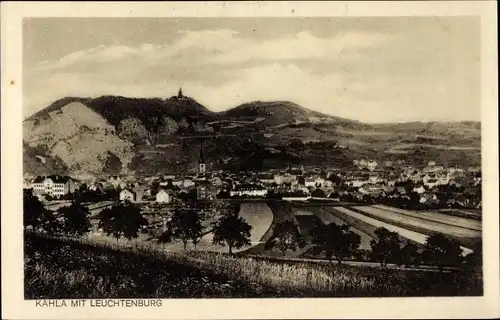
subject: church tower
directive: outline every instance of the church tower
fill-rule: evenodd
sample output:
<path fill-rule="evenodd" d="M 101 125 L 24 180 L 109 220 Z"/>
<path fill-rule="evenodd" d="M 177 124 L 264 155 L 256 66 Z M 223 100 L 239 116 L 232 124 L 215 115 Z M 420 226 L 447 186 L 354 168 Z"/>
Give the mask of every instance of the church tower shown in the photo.
<path fill-rule="evenodd" d="M 178 92 L 178 94 L 177 98 L 182 99 L 184 98 L 183 91 L 182 93 L 182 88 L 180 88 Z"/>
<path fill-rule="evenodd" d="M 206 166 L 204 157 L 203 146 L 203 141 L 200 146 L 200 155 L 198 167 L 198 171 L 199 175 L 204 175 L 206 171 Z"/>

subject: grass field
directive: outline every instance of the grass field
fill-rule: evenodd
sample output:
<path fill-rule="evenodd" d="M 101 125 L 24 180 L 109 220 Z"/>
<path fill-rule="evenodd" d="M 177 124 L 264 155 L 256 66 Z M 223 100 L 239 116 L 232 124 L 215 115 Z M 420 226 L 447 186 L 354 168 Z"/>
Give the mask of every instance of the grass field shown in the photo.
<path fill-rule="evenodd" d="M 390 212 L 392 212 L 406 216 L 422 219 L 452 226 L 478 231 L 482 230 L 481 222 L 476 220 L 475 220 L 452 216 L 436 212 L 420 211 L 413 211 L 396 208 L 383 205 L 373 205 L 373 207 Z"/>
<path fill-rule="evenodd" d="M 369 225 L 373 232 L 369 233 L 375 237 L 374 230 L 378 228 L 383 227 L 391 231 L 396 232 L 403 238 L 408 239 L 417 243 L 422 244 L 426 243 L 427 235 L 409 230 L 396 226 L 390 223 L 387 223 L 377 219 L 375 219 L 364 214 L 342 207 L 334 207 L 333 212 L 337 214 L 343 214 L 350 217 Z"/>
<path fill-rule="evenodd" d="M 475 241 L 479 241 L 481 238 L 481 232 L 473 230 L 456 227 L 440 224 L 436 222 L 428 221 L 403 215 L 397 213 L 389 212 L 374 207 L 365 206 L 351 207 L 352 210 L 346 209 L 346 210 L 353 212 L 354 215 L 363 215 L 365 220 L 378 221 L 376 224 L 383 224 L 388 225 L 402 236 L 406 238 L 412 239 L 418 242 L 424 243 L 427 236 L 437 233 L 441 233 L 451 237 L 460 243 L 463 247 L 464 252 L 469 252 L 471 251 L 465 248 L 473 248 Z M 391 230 L 390 228 L 386 226 L 387 229 Z"/>
<path fill-rule="evenodd" d="M 354 219 L 346 219 L 344 216 L 344 219 L 334 215 L 328 211 L 324 208 L 318 207 L 307 208 L 311 212 L 321 220 L 323 224 L 328 224 L 332 222 L 339 225 L 347 224 L 351 226 L 351 230 L 360 236 L 361 240 L 360 245 L 360 249 L 370 249 L 370 241 L 374 238 L 370 234 L 362 230 L 366 230 L 363 225 L 360 230 L 360 223 L 352 220 Z M 300 210 L 305 210 L 304 208 Z"/>
<path fill-rule="evenodd" d="M 209 252 L 165 253 L 146 249 L 108 245 L 99 245 L 83 240 L 62 240 L 28 233 L 25 237 L 25 278 L 25 299 L 62 298 L 185 298 L 314 297 L 381 297 L 482 295 L 482 277 L 477 271 L 444 273 L 387 269 L 306 262 L 279 261 L 267 258 L 254 258 Z"/>
<path fill-rule="evenodd" d="M 262 239 L 271 226 L 273 221 L 273 213 L 266 203 L 242 203 L 240 207 L 240 216 L 248 223 L 252 226 L 251 235 L 251 242 L 255 244 L 259 243 Z"/>
<path fill-rule="evenodd" d="M 105 246 L 98 246 L 75 242 L 70 242 L 34 236 L 25 236 L 25 299 L 37 299 L 104 298 L 108 297 L 119 298 L 197 298 L 209 296 L 214 297 L 243 297 L 260 295 L 269 296 L 276 294 L 276 290 L 266 291 L 262 286 L 232 279 L 222 275 L 217 275 L 207 270 L 202 270 L 173 259 L 160 259 L 158 255 L 150 254 L 140 254 L 127 251 L 114 250 Z"/>
<path fill-rule="evenodd" d="M 282 256 L 283 254 L 281 251 L 275 248 L 269 249 L 265 249 L 265 242 L 269 240 L 272 236 L 274 231 L 275 226 L 280 223 L 286 221 L 291 221 L 300 229 L 299 223 L 297 219 L 292 212 L 292 207 L 290 204 L 283 202 L 271 202 L 266 205 L 271 209 L 273 215 L 273 219 L 271 225 L 268 230 L 264 234 L 261 239 L 261 243 L 245 251 L 245 253 L 252 254 L 256 254 L 266 256 Z M 306 247 L 295 251 L 290 251 L 286 253 L 287 256 L 294 257 L 300 256 L 304 252 L 310 247 Z"/>

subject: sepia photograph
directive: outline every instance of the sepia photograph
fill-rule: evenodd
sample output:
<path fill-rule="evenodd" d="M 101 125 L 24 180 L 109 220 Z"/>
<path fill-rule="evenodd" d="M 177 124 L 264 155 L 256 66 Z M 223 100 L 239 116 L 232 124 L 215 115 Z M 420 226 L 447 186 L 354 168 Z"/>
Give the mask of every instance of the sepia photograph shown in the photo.
<path fill-rule="evenodd" d="M 92 299 L 91 307 L 161 307 L 161 300 L 233 299 L 330 298 L 388 298 L 483 297 L 485 293 L 485 215 L 499 215 L 484 208 L 484 123 L 481 15 L 419 16 L 298 16 L 293 11 L 287 16 L 214 16 L 22 17 L 19 27 L 22 65 L 18 147 L 22 155 L 22 217 L 18 212 L 22 242 L 22 300 L 36 302 L 37 307 L 66 307 L 64 300 Z"/>

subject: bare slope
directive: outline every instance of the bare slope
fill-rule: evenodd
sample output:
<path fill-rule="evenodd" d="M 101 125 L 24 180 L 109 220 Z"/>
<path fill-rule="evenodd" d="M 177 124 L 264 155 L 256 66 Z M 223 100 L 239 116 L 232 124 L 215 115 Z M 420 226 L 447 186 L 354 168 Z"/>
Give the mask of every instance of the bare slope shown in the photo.
<path fill-rule="evenodd" d="M 81 171 L 97 173 L 107 170 L 110 165 L 116 167 L 115 172 L 127 167 L 133 156 L 132 144 L 118 137 L 115 132 L 115 128 L 103 117 L 81 102 L 72 102 L 56 110 L 48 113 L 46 117 L 33 120 L 26 120 L 23 124 L 23 141 L 31 148 L 42 148 L 48 150 L 49 156 L 60 159 L 66 167 L 73 171 Z"/>

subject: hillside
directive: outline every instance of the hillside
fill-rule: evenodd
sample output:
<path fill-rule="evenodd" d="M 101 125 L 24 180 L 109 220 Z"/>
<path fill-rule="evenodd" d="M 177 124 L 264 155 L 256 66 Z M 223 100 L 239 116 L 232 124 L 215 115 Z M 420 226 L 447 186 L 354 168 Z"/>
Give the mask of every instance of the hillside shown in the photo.
<path fill-rule="evenodd" d="M 118 126 L 121 120 L 131 117 L 136 118 L 141 121 L 148 130 L 153 130 L 156 124 L 155 120 L 163 116 L 168 116 L 178 121 L 184 118 L 188 120 L 206 116 L 209 119 L 212 112 L 192 98 L 179 99 L 175 96 L 167 99 L 153 98 L 129 98 L 118 96 L 102 96 L 97 98 L 86 98 L 68 97 L 57 100 L 49 106 L 25 119 L 25 121 L 35 121 L 38 119 L 48 119 L 50 112 L 56 112 L 68 104 L 74 102 L 80 102 L 99 114 L 109 122 L 112 126 Z"/>
<path fill-rule="evenodd" d="M 130 98 L 115 96 L 104 96 L 96 98 L 67 97 L 56 101 L 46 108 L 27 118 L 23 123 L 25 150 L 25 172 L 35 175 L 40 172 L 55 171 L 60 173 L 77 171 L 96 175 L 105 174 L 132 173 L 150 174 L 159 172 L 188 171 L 195 167 L 201 137 L 204 141 L 210 168 L 237 170 L 283 167 L 294 164 L 341 167 L 350 165 L 353 159 L 370 158 L 380 161 L 402 159 L 420 165 L 432 159 L 445 165 L 480 165 L 481 127 L 479 122 L 431 123 L 412 122 L 406 123 L 368 124 L 316 112 L 288 101 L 256 101 L 243 104 L 223 112 L 212 112 L 192 98 L 180 95 L 166 99 L 154 98 Z M 39 161 L 38 153 L 46 159 L 45 164 Z"/>

